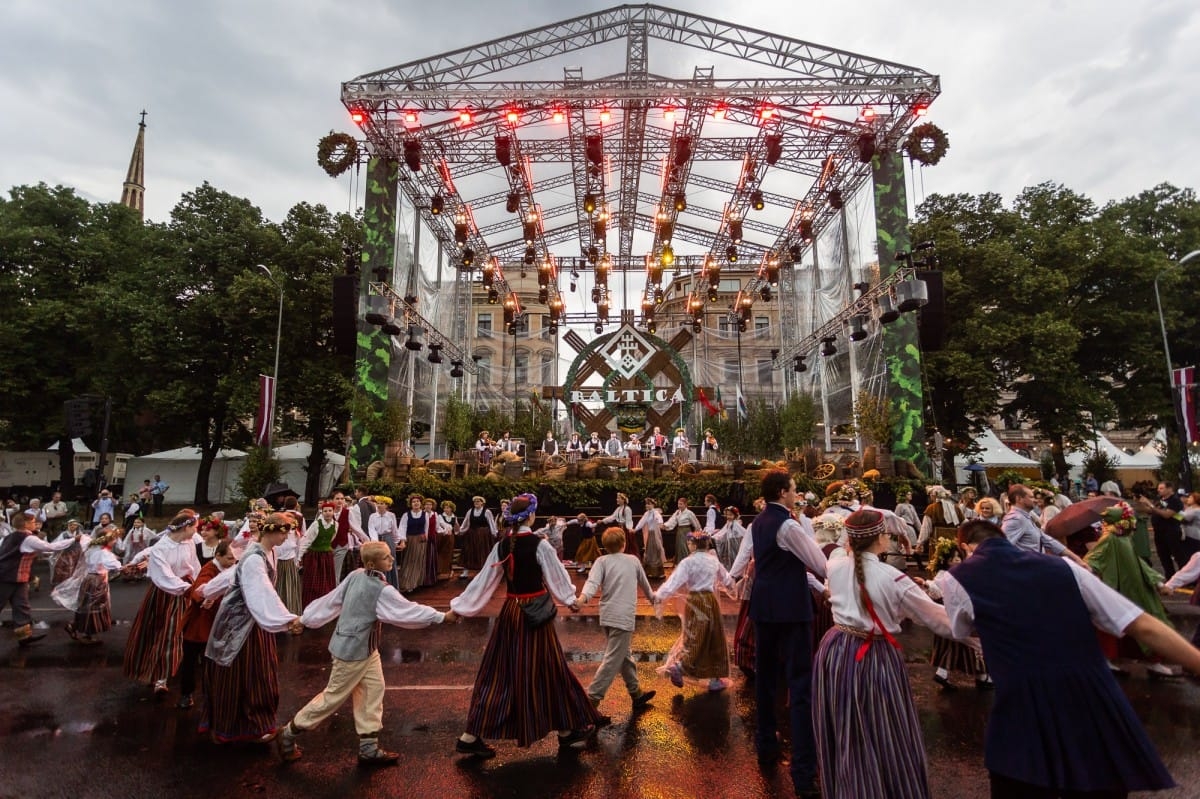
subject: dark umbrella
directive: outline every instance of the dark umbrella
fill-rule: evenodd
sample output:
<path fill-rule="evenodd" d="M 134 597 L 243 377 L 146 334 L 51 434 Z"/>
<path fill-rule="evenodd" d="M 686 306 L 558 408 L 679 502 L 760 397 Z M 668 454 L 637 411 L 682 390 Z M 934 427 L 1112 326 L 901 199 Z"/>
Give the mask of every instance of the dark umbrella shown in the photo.
<path fill-rule="evenodd" d="M 1044 532 L 1056 538 L 1064 539 L 1073 534 L 1085 530 L 1094 524 L 1101 521 L 1101 513 L 1109 507 L 1119 502 L 1120 498 L 1110 497 L 1095 497 L 1076 502 L 1062 510 L 1045 525 Z"/>
<path fill-rule="evenodd" d="M 286 483 L 272 483 L 265 488 L 262 496 L 273 507 L 278 508 L 282 499 L 287 496 L 291 496 L 299 499 L 299 494 L 288 486 Z"/>
<path fill-rule="evenodd" d="M 982 464 L 978 463 L 970 463 L 965 467 L 966 471 L 973 472 L 977 472 L 986 471 L 986 467 Z"/>

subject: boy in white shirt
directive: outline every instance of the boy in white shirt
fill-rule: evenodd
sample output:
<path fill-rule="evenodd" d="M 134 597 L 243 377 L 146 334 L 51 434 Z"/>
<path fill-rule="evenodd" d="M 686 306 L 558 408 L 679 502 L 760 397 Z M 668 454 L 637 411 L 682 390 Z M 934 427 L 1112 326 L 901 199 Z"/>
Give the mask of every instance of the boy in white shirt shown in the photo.
<path fill-rule="evenodd" d="M 631 656 L 631 643 L 636 617 L 637 588 L 641 588 L 643 595 L 652 603 L 654 594 L 641 564 L 635 556 L 624 554 L 625 534 L 621 527 L 609 527 L 603 534 L 601 539 L 606 553 L 595 561 L 583 590 L 577 600 L 577 605 L 586 604 L 599 590 L 601 594 L 600 607 L 600 625 L 605 632 L 607 641 L 604 656 L 587 691 L 589 697 L 597 708 L 616 676 L 620 672 L 632 700 L 634 712 L 646 708 L 656 691 L 641 691 L 638 681 L 636 665 Z M 611 721 L 605 716 L 604 723 Z"/>

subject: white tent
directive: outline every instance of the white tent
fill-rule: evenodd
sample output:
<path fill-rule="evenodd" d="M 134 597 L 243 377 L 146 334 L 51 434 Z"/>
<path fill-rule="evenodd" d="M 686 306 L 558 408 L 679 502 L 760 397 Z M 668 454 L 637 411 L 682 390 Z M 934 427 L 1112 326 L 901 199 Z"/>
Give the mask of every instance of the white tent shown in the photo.
<path fill-rule="evenodd" d="M 127 493 L 134 491 L 147 479 L 153 479 L 156 474 L 170 487 L 165 499 L 172 504 L 193 503 L 201 456 L 199 447 L 183 447 L 131 459 L 127 465 L 125 487 Z M 246 452 L 233 449 L 221 449 L 214 460 L 208 481 L 208 498 L 211 503 L 220 504 L 232 501 L 237 493 L 236 482 L 246 458 Z"/>
<path fill-rule="evenodd" d="M 308 460 L 311 454 L 311 444 L 307 442 L 300 442 L 277 447 L 273 452 L 281 465 L 281 481 L 303 496 L 307 478 Z M 320 498 L 329 495 L 341 476 L 345 463 L 345 457 L 338 453 L 327 451 L 324 458 L 319 485 Z M 319 497 L 304 497 L 310 505 L 316 502 Z"/>
<path fill-rule="evenodd" d="M 74 453 L 88 453 L 92 452 L 81 438 L 72 438 L 72 448 Z M 60 442 L 56 441 L 47 448 L 47 451 L 58 451 Z"/>
<path fill-rule="evenodd" d="M 989 427 L 973 441 L 978 451 L 966 456 L 955 457 L 956 478 L 959 483 L 966 483 L 970 481 L 967 467 L 972 464 L 978 464 L 988 469 L 1023 468 L 1039 468 L 1039 463 L 1021 455 L 1003 443 Z"/>
<path fill-rule="evenodd" d="M 1067 454 L 1066 460 L 1073 473 L 1082 470 L 1084 463 L 1097 449 L 1114 461 L 1116 470 L 1134 469 L 1141 470 L 1155 470 L 1161 467 L 1161 456 L 1152 448 L 1153 440 L 1135 454 L 1128 454 L 1117 447 L 1103 435 L 1098 435 L 1093 445 L 1082 450 L 1076 450 Z"/>

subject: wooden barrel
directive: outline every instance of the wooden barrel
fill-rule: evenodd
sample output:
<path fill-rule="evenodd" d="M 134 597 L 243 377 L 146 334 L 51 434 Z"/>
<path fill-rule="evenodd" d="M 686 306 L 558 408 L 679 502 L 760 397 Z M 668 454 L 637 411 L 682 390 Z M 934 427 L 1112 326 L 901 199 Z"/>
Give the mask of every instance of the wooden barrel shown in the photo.
<path fill-rule="evenodd" d="M 566 464 L 564 475 L 567 479 L 574 479 L 578 477 L 579 471 L 579 461 L 571 461 Z"/>

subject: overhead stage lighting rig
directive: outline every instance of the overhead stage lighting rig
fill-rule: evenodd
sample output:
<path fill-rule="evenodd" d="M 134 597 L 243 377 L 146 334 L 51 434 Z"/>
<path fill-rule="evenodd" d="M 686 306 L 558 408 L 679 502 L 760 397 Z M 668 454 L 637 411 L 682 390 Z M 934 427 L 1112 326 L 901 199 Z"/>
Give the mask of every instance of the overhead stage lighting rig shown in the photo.
<path fill-rule="evenodd" d="M 455 369 L 477 374 L 478 370 L 474 361 L 461 349 L 418 312 L 415 306 L 415 298 L 402 295 L 386 282 L 370 282 L 368 302 L 370 310 L 366 316 L 366 321 L 381 327 L 385 333 L 394 336 L 407 334 L 405 345 L 408 349 L 419 350 L 421 344 L 428 343 L 431 353 L 430 363 L 442 363 L 440 356 L 449 357 Z M 372 303 L 383 300 L 383 308 Z M 386 309 L 387 315 L 381 315 Z"/>

